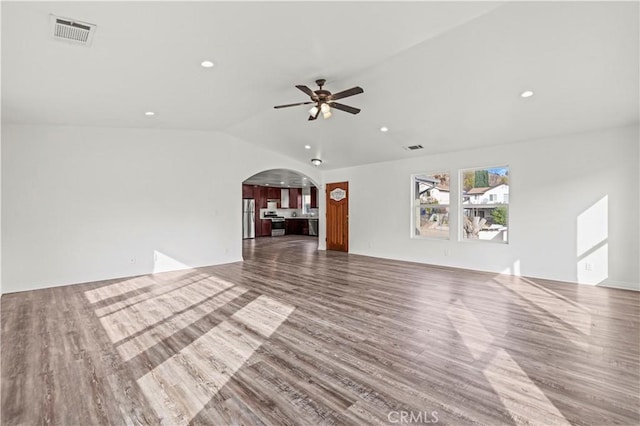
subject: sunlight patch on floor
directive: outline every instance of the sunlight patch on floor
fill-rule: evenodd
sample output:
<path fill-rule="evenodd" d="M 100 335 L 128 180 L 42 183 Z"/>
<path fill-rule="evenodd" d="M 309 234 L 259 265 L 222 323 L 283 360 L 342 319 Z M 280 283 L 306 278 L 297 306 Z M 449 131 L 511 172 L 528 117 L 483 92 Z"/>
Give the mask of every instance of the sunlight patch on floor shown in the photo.
<path fill-rule="evenodd" d="M 174 334 L 196 322 L 206 316 L 217 310 L 248 291 L 248 289 L 236 286 L 225 291 L 197 306 L 173 317 L 168 321 L 163 321 L 159 323 L 151 329 L 126 341 L 117 347 L 118 351 L 124 361 L 131 359 L 140 354 Z"/>
<path fill-rule="evenodd" d="M 471 312 L 467 308 L 461 301 L 457 300 L 454 304 L 451 305 L 447 311 L 447 316 L 475 360 L 480 359 L 490 346 L 494 339 L 492 335 L 487 330 L 479 319 Z"/>
<path fill-rule="evenodd" d="M 576 310 L 582 311 L 583 313 L 590 314 L 590 310 L 581 304 L 574 301 L 559 293 L 541 285 L 530 279 L 520 277 L 519 280 L 538 289 L 543 292 L 547 293 L 551 296 L 562 300 L 567 304 L 572 306 L 576 308 Z"/>
<path fill-rule="evenodd" d="M 565 324 L 564 328 L 568 328 L 572 329 L 576 332 L 587 336 L 591 335 L 592 314 L 583 307 L 554 292 L 550 291 L 530 280 L 524 279 L 520 279 L 518 285 L 509 284 L 505 284 L 502 277 L 497 277 L 496 280 L 507 287 L 521 297 L 546 313 L 548 317 L 555 318 Z"/>
<path fill-rule="evenodd" d="M 102 317 L 107 315 L 150 299 L 176 290 L 176 287 L 171 283 L 161 282 L 149 288 L 143 293 L 115 302 L 111 304 L 95 310 L 95 312 L 98 317 Z M 196 275 L 180 278 L 180 288 L 187 286 L 204 279 L 208 278 L 210 275 L 203 273 L 199 273 Z"/>
<path fill-rule="evenodd" d="M 533 330 L 528 330 L 529 333 L 535 332 L 547 335 L 557 333 L 559 338 L 563 338 L 571 342 L 579 349 L 586 350 L 590 348 L 589 338 L 591 331 L 591 314 L 583 311 L 568 303 L 559 308 L 559 299 L 531 285 L 518 287 L 512 286 L 508 287 L 522 297 L 512 297 L 512 303 L 518 306 L 527 314 L 529 326 L 538 328 Z"/>
<path fill-rule="evenodd" d="M 526 425 L 531 424 L 529 419 L 545 417 L 545 425 L 550 426 L 556 425 L 563 426 L 571 424 L 548 398 L 545 394 L 528 376 L 504 349 L 500 348 L 493 359 L 484 370 L 484 375 L 500 399 L 503 405 L 509 412 L 516 425 Z M 541 412 L 547 415 L 541 416 Z"/>
<path fill-rule="evenodd" d="M 96 303 L 100 301 L 122 295 L 132 291 L 137 290 L 156 284 L 154 280 L 148 276 L 129 278 L 123 281 L 118 280 L 113 284 L 86 291 L 85 296 L 90 303 Z"/>
<path fill-rule="evenodd" d="M 142 377 L 137 382 L 163 424 L 185 424 L 193 419 L 252 355 L 268 337 L 272 335 L 294 310 L 293 306 L 281 303 L 266 296 L 260 296 L 231 316 L 229 320 L 224 321 Z"/>
<path fill-rule="evenodd" d="M 233 287 L 232 283 L 212 277 L 208 278 L 141 302 L 100 318 L 100 322 L 113 343 L 118 342 L 153 325 L 165 320 L 175 314 L 188 309 L 227 289 Z"/>

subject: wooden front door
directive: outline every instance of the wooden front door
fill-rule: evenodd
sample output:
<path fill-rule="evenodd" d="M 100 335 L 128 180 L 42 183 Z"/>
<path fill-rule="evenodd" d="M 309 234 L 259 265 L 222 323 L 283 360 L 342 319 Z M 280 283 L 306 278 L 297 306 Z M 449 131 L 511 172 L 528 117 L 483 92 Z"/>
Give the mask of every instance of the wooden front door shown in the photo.
<path fill-rule="evenodd" d="M 348 252 L 348 239 L 349 235 L 348 228 L 348 199 L 349 195 L 348 182 L 340 182 L 338 183 L 331 183 L 326 185 L 326 246 L 327 250 L 334 250 Z"/>

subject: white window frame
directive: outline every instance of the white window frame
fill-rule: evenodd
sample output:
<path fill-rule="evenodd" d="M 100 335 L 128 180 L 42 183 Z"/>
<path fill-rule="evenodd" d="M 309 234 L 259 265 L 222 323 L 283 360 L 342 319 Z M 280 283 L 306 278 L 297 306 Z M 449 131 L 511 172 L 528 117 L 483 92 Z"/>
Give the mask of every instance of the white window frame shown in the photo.
<path fill-rule="evenodd" d="M 509 191 L 511 190 L 511 167 L 505 164 L 494 166 L 484 166 L 472 167 L 458 170 L 458 198 L 459 208 L 457 209 L 458 219 L 457 229 L 458 241 L 468 243 L 475 243 L 506 244 L 510 244 L 510 223 L 511 219 L 510 210 L 510 199 L 511 193 L 509 192 L 506 201 L 499 202 L 497 195 L 495 204 L 464 204 L 464 173 L 470 171 L 497 169 L 506 168 L 509 173 Z M 482 209 L 496 208 L 498 206 L 507 206 L 507 212 L 506 235 L 506 240 L 490 240 L 466 238 L 463 230 L 465 214 L 465 209 L 473 208 Z"/>
<path fill-rule="evenodd" d="M 410 235 L 412 239 L 421 239 L 443 241 L 451 240 L 451 216 L 452 212 L 451 208 L 452 188 L 449 188 L 449 203 L 445 204 L 425 204 L 426 206 L 441 207 L 446 207 L 448 212 L 447 217 L 449 224 L 447 235 L 442 237 L 425 235 L 416 235 L 416 230 L 420 224 L 415 222 L 419 221 L 420 215 L 419 210 L 422 206 L 416 196 L 416 190 L 417 178 L 426 176 L 430 176 L 440 174 L 448 174 L 450 183 L 452 174 L 450 170 L 441 170 L 437 171 L 411 174 L 411 218 L 410 222 L 411 226 Z"/>

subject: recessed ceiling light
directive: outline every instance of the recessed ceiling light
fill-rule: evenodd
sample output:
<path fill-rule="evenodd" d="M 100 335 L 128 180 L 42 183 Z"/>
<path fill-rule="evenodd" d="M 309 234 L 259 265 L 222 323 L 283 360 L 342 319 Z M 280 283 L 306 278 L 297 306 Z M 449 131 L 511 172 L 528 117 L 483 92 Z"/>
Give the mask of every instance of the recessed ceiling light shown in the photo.
<path fill-rule="evenodd" d="M 145 112 L 145 115 L 148 116 L 154 116 L 155 114 L 155 112 L 149 111 Z"/>
<path fill-rule="evenodd" d="M 311 147 L 310 145 L 305 145 L 304 148 L 308 150 L 312 148 Z"/>
<path fill-rule="evenodd" d="M 389 130 L 388 127 L 384 126 L 383 125 L 380 129 L 381 132 L 387 132 Z"/>
<path fill-rule="evenodd" d="M 528 90 L 523 92 L 519 95 L 523 98 L 527 98 L 533 96 L 533 92 Z"/>
<path fill-rule="evenodd" d="M 283 185 L 286 183 L 283 181 L 281 181 L 280 184 Z"/>
<path fill-rule="evenodd" d="M 265 186 L 269 186 L 270 184 L 269 183 L 265 183 Z"/>
<path fill-rule="evenodd" d="M 214 65 L 215 64 L 211 61 L 206 60 L 206 61 L 201 62 L 201 66 L 205 68 L 212 68 Z"/>
<path fill-rule="evenodd" d="M 315 166 L 318 167 L 322 162 L 322 160 L 315 158 L 313 159 L 311 159 L 311 163 Z"/>

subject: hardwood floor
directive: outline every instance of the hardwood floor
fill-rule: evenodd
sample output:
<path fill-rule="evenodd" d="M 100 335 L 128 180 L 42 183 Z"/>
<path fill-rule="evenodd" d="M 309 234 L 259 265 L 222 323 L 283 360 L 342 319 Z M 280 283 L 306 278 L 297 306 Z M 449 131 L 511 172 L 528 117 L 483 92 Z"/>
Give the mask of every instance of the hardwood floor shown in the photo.
<path fill-rule="evenodd" d="M 167 273 L 4 295 L 2 299 L 2 425 L 193 424 L 354 424 L 484 424 L 488 425 L 639 424 L 640 293 L 428 266 L 314 249 L 318 240 L 311 237 L 277 237 L 245 241 L 245 262 Z"/>

